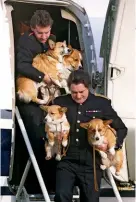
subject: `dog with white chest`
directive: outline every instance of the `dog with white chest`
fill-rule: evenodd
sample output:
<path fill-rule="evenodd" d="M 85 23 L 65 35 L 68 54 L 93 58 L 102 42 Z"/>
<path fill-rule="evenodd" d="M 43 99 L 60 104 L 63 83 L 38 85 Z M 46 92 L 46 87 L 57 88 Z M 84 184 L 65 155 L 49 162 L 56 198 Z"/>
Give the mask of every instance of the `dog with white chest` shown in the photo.
<path fill-rule="evenodd" d="M 46 160 L 47 160 L 51 159 L 56 153 L 56 160 L 61 160 L 61 153 L 62 147 L 65 148 L 68 144 L 68 138 L 69 134 L 70 126 L 67 120 L 66 115 L 67 108 L 58 106 L 59 105 L 45 106 L 44 105 L 40 107 L 47 112 L 47 116 L 45 118 L 46 123 L 45 126 L 45 130 L 47 137 L 48 141 L 45 144 L 46 156 Z M 63 134 L 63 136 L 60 135 Z"/>
<path fill-rule="evenodd" d="M 89 144 L 94 146 L 96 150 L 100 153 L 102 160 L 102 165 L 100 166 L 103 170 L 111 166 L 115 166 L 116 172 L 115 174 L 118 175 L 120 174 L 120 169 L 122 168 L 123 162 L 123 153 L 122 149 L 115 151 L 116 139 L 116 131 L 108 125 L 112 123 L 112 120 L 106 120 L 104 121 L 100 119 L 94 119 L 89 122 L 85 123 L 81 123 L 80 126 L 86 129 L 87 129 L 88 134 L 87 135 Z M 110 158 L 111 154 L 113 158 L 112 159 Z M 104 149 L 103 151 L 103 148 L 106 148 L 106 150 Z"/>
<path fill-rule="evenodd" d="M 55 87 L 66 87 L 66 92 L 69 92 L 65 78 L 61 77 L 61 75 L 66 74 L 67 79 L 69 77 L 70 71 L 64 68 L 63 65 L 63 59 L 64 55 L 69 54 L 71 50 L 67 47 L 65 40 L 64 42 L 58 42 L 55 44 L 55 48 L 53 50 L 49 50 L 45 53 L 37 55 L 33 60 L 32 66 L 38 70 L 46 75 L 47 73 L 51 79 L 53 83 L 54 84 L 50 87 L 54 89 L 53 94 L 51 90 L 49 95 L 49 91 L 50 89 L 48 86 L 45 82 L 42 82 L 38 83 L 28 78 L 21 76 L 20 75 L 17 79 L 17 94 L 20 100 L 25 101 L 23 102 L 28 103 L 31 101 L 35 102 L 38 104 L 47 104 L 50 98 L 50 94 L 52 94 L 52 97 L 56 97 L 59 95 L 59 91 L 55 92 L 58 88 Z M 38 92 L 39 88 L 41 93 L 42 99 L 38 99 Z"/>

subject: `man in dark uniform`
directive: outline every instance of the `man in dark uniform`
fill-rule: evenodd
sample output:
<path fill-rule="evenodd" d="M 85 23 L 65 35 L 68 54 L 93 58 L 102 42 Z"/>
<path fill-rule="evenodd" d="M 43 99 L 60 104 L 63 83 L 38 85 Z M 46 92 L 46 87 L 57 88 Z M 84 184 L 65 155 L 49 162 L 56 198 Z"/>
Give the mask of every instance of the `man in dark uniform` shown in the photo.
<path fill-rule="evenodd" d="M 16 51 L 16 71 L 17 75 L 21 75 L 29 78 L 37 82 L 43 81 L 48 84 L 52 83 L 51 82 L 50 77 L 46 74 L 39 71 L 32 66 L 33 59 L 37 54 L 45 52 L 48 50 L 48 46 L 47 41 L 50 36 L 53 21 L 49 13 L 45 10 L 37 10 L 31 18 L 30 23 L 31 32 L 27 32 L 22 35 L 19 40 Z M 45 159 L 44 142 L 42 138 L 45 136 L 44 124 L 43 119 L 44 121 L 44 113 L 36 103 L 31 102 L 28 104 L 21 102 L 17 98 L 17 105 L 19 109 L 22 118 L 28 134 L 29 138 L 41 171 L 43 175 L 46 179 L 48 175 L 47 172 L 48 168 L 47 164 L 51 164 L 51 161 L 46 163 Z M 23 161 L 25 161 L 24 152 L 23 148 L 19 148 L 23 145 L 19 143 L 15 145 L 18 146 L 17 152 L 15 152 L 15 156 L 20 151 L 19 157 L 23 156 L 24 158 L 19 159 L 20 161 L 18 164 L 19 168 L 15 169 L 14 174 L 17 179 L 17 171 L 20 179 L 21 175 L 20 169 L 24 170 L 24 165 Z M 33 179 L 29 181 L 32 183 L 27 186 L 32 189 L 33 193 L 35 192 L 34 187 L 34 179 L 37 176 L 30 177 L 31 173 L 30 171 L 27 177 Z M 36 189 L 37 193 L 38 191 L 37 187 Z M 45 175 L 46 172 L 46 177 Z"/>
<path fill-rule="evenodd" d="M 55 202 L 71 202 L 74 184 L 78 185 L 80 189 L 80 202 L 99 202 L 99 192 L 95 191 L 94 186 L 93 160 L 92 153 L 92 149 L 87 140 L 87 131 L 79 126 L 81 122 L 87 122 L 94 118 L 108 119 L 112 119 L 113 121 L 111 125 L 117 132 L 117 138 L 116 149 L 121 148 L 124 139 L 127 133 L 127 129 L 123 122 L 114 110 L 111 105 L 111 101 L 108 99 L 94 95 L 89 92 L 89 86 L 90 82 L 89 75 L 81 70 L 76 71 L 71 73 L 68 81 L 68 85 L 70 89 L 71 94 L 64 96 L 59 97 L 54 100 L 54 104 L 61 105 L 59 106 L 67 107 L 67 117 L 71 127 L 70 134 L 70 141 L 68 149 L 66 154 L 59 163 L 57 167 L 56 182 L 56 191 Z M 102 172 L 100 169 L 100 156 L 96 153 L 96 162 L 97 182 L 100 189 L 100 187 Z"/>

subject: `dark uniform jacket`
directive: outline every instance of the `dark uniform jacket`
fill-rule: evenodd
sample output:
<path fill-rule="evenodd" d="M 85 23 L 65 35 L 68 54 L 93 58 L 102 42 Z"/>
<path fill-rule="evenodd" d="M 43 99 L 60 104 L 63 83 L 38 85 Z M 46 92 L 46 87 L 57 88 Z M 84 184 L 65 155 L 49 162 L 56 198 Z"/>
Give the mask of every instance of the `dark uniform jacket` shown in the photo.
<path fill-rule="evenodd" d="M 16 57 L 17 65 L 16 63 L 16 68 L 17 74 L 27 77 L 37 82 L 41 82 L 43 80 L 44 74 L 36 69 L 32 67 L 32 63 L 33 59 L 36 55 L 47 51 L 49 45 L 45 44 L 44 45 L 37 40 L 33 33 L 30 33 L 26 32 L 25 34 L 20 37 L 17 47 Z"/>
<path fill-rule="evenodd" d="M 87 130 L 84 129 L 80 127 L 80 123 L 85 122 L 87 122 L 94 118 L 98 118 L 106 120 L 110 119 L 114 120 L 113 121 L 111 125 L 117 132 L 117 146 L 121 146 L 123 142 L 123 140 L 126 136 L 127 132 L 127 128 L 114 110 L 111 105 L 111 101 L 110 100 L 90 93 L 87 99 L 83 104 L 79 104 L 74 101 L 71 96 L 72 95 L 67 95 L 59 97 L 54 100 L 54 104 L 61 105 L 59 106 L 67 107 L 67 117 L 70 124 L 71 129 L 70 130 L 70 141 L 66 157 L 63 157 L 63 159 L 74 160 L 75 162 L 75 160 L 79 161 L 84 164 L 88 164 L 92 165 L 92 147 L 88 144 L 87 137 Z M 98 154 L 97 155 L 98 159 L 100 158 Z"/>

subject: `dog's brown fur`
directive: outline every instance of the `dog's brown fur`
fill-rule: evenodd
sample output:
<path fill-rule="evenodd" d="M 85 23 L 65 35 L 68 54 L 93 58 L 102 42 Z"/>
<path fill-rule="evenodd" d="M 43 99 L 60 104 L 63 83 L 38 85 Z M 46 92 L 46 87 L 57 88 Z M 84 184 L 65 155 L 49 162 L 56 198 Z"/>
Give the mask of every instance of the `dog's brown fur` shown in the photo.
<path fill-rule="evenodd" d="M 110 151 L 111 148 L 115 148 L 116 140 L 116 131 L 108 125 L 112 122 L 112 120 L 108 120 L 104 121 L 100 119 L 94 119 L 89 122 L 85 123 L 81 123 L 80 126 L 86 129 L 87 129 L 88 133 L 88 141 L 90 145 L 95 145 L 95 149 L 100 152 L 102 159 L 102 163 L 104 164 L 100 167 L 103 169 L 104 169 L 111 166 L 115 166 L 116 170 L 116 175 L 119 175 L 120 169 L 122 168 L 123 162 L 123 153 L 122 149 L 117 151 L 113 150 L 112 151 L 112 152 L 115 151 L 115 153 L 112 160 L 108 158 L 107 157 L 111 156 Z M 97 145 L 97 142 L 95 138 L 96 134 L 96 132 L 100 134 L 99 138 L 103 138 L 103 142 L 101 145 Z M 102 146 L 103 143 L 104 145 L 106 140 L 107 145 L 107 149 L 106 153 L 105 153 L 99 149 L 99 146 Z"/>
<path fill-rule="evenodd" d="M 63 59 L 64 62 L 63 63 L 66 68 L 69 68 L 69 66 L 71 70 L 78 70 L 80 66 L 81 68 L 82 66 L 81 62 L 82 60 L 82 55 L 80 51 L 76 49 L 73 49 L 71 45 L 68 45 L 68 46 L 71 51 L 72 52 L 68 55 L 65 55 Z"/>
<path fill-rule="evenodd" d="M 61 80 L 60 79 L 59 74 L 57 68 L 55 67 L 59 64 L 61 57 L 60 53 L 62 50 L 64 46 L 65 48 L 66 44 L 65 42 L 57 42 L 55 48 L 52 50 L 47 51 L 47 53 L 45 54 L 40 54 L 36 56 L 33 60 L 32 66 L 41 72 L 42 72 L 46 75 L 47 74 L 49 75 L 53 82 Z M 36 87 L 36 82 L 28 78 L 21 76 L 17 78 L 17 93 L 20 99 L 27 103 L 28 103 L 31 101 L 35 102 L 39 104 L 46 104 L 46 103 L 48 100 L 49 99 L 45 100 L 45 102 L 37 98 L 38 91 Z M 41 82 L 41 86 L 45 84 L 44 83 L 42 84 Z M 40 88 L 40 85 L 39 86 Z"/>
<path fill-rule="evenodd" d="M 51 158 L 55 155 L 53 154 L 57 154 L 56 159 L 59 160 L 61 159 L 61 150 L 62 146 L 65 147 L 67 146 L 68 142 L 68 138 L 70 126 L 68 122 L 65 114 L 67 110 L 67 108 L 65 107 L 60 107 L 59 105 L 43 106 L 45 105 L 41 106 L 42 109 L 47 112 L 45 128 L 45 131 L 47 135 L 48 142 L 45 143 L 45 148 L 47 156 L 46 155 L 46 160 L 52 159 Z M 61 137 L 61 133 L 63 133 L 63 137 Z"/>

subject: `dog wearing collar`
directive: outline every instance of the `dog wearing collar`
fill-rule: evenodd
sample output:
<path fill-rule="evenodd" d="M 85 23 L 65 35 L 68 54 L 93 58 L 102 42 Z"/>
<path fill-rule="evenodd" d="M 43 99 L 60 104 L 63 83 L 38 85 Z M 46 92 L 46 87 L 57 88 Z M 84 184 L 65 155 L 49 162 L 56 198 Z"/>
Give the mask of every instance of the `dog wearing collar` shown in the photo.
<path fill-rule="evenodd" d="M 59 105 L 55 105 L 47 106 L 42 105 L 41 107 L 43 110 L 47 112 L 47 114 L 45 118 L 46 123 L 45 126 L 45 131 L 47 136 L 47 140 L 49 140 L 45 143 L 46 159 L 47 160 L 51 159 L 56 153 L 56 160 L 60 161 L 61 159 L 61 153 L 62 147 L 65 148 L 67 147 L 68 143 L 68 138 L 70 127 L 70 126 L 67 120 L 66 115 L 67 108 L 65 107 L 60 107 Z M 61 134 L 63 134 L 63 135 L 61 138 Z"/>
<path fill-rule="evenodd" d="M 101 169 L 105 169 L 112 166 L 115 166 L 116 171 L 115 174 L 118 175 L 120 174 L 120 169 L 122 168 L 123 162 L 123 153 L 122 149 L 115 151 L 116 139 L 116 132 L 110 125 L 112 122 L 112 120 L 106 120 L 104 121 L 100 119 L 94 119 L 86 123 L 81 123 L 80 126 L 86 129 L 87 129 L 88 135 L 88 140 L 89 144 L 94 146 L 96 150 L 100 153 L 102 160 L 102 165 L 100 165 Z M 103 152 L 102 148 L 105 147 L 106 145 L 106 151 L 104 150 Z M 112 159 L 110 158 L 111 154 L 113 158 Z"/>

